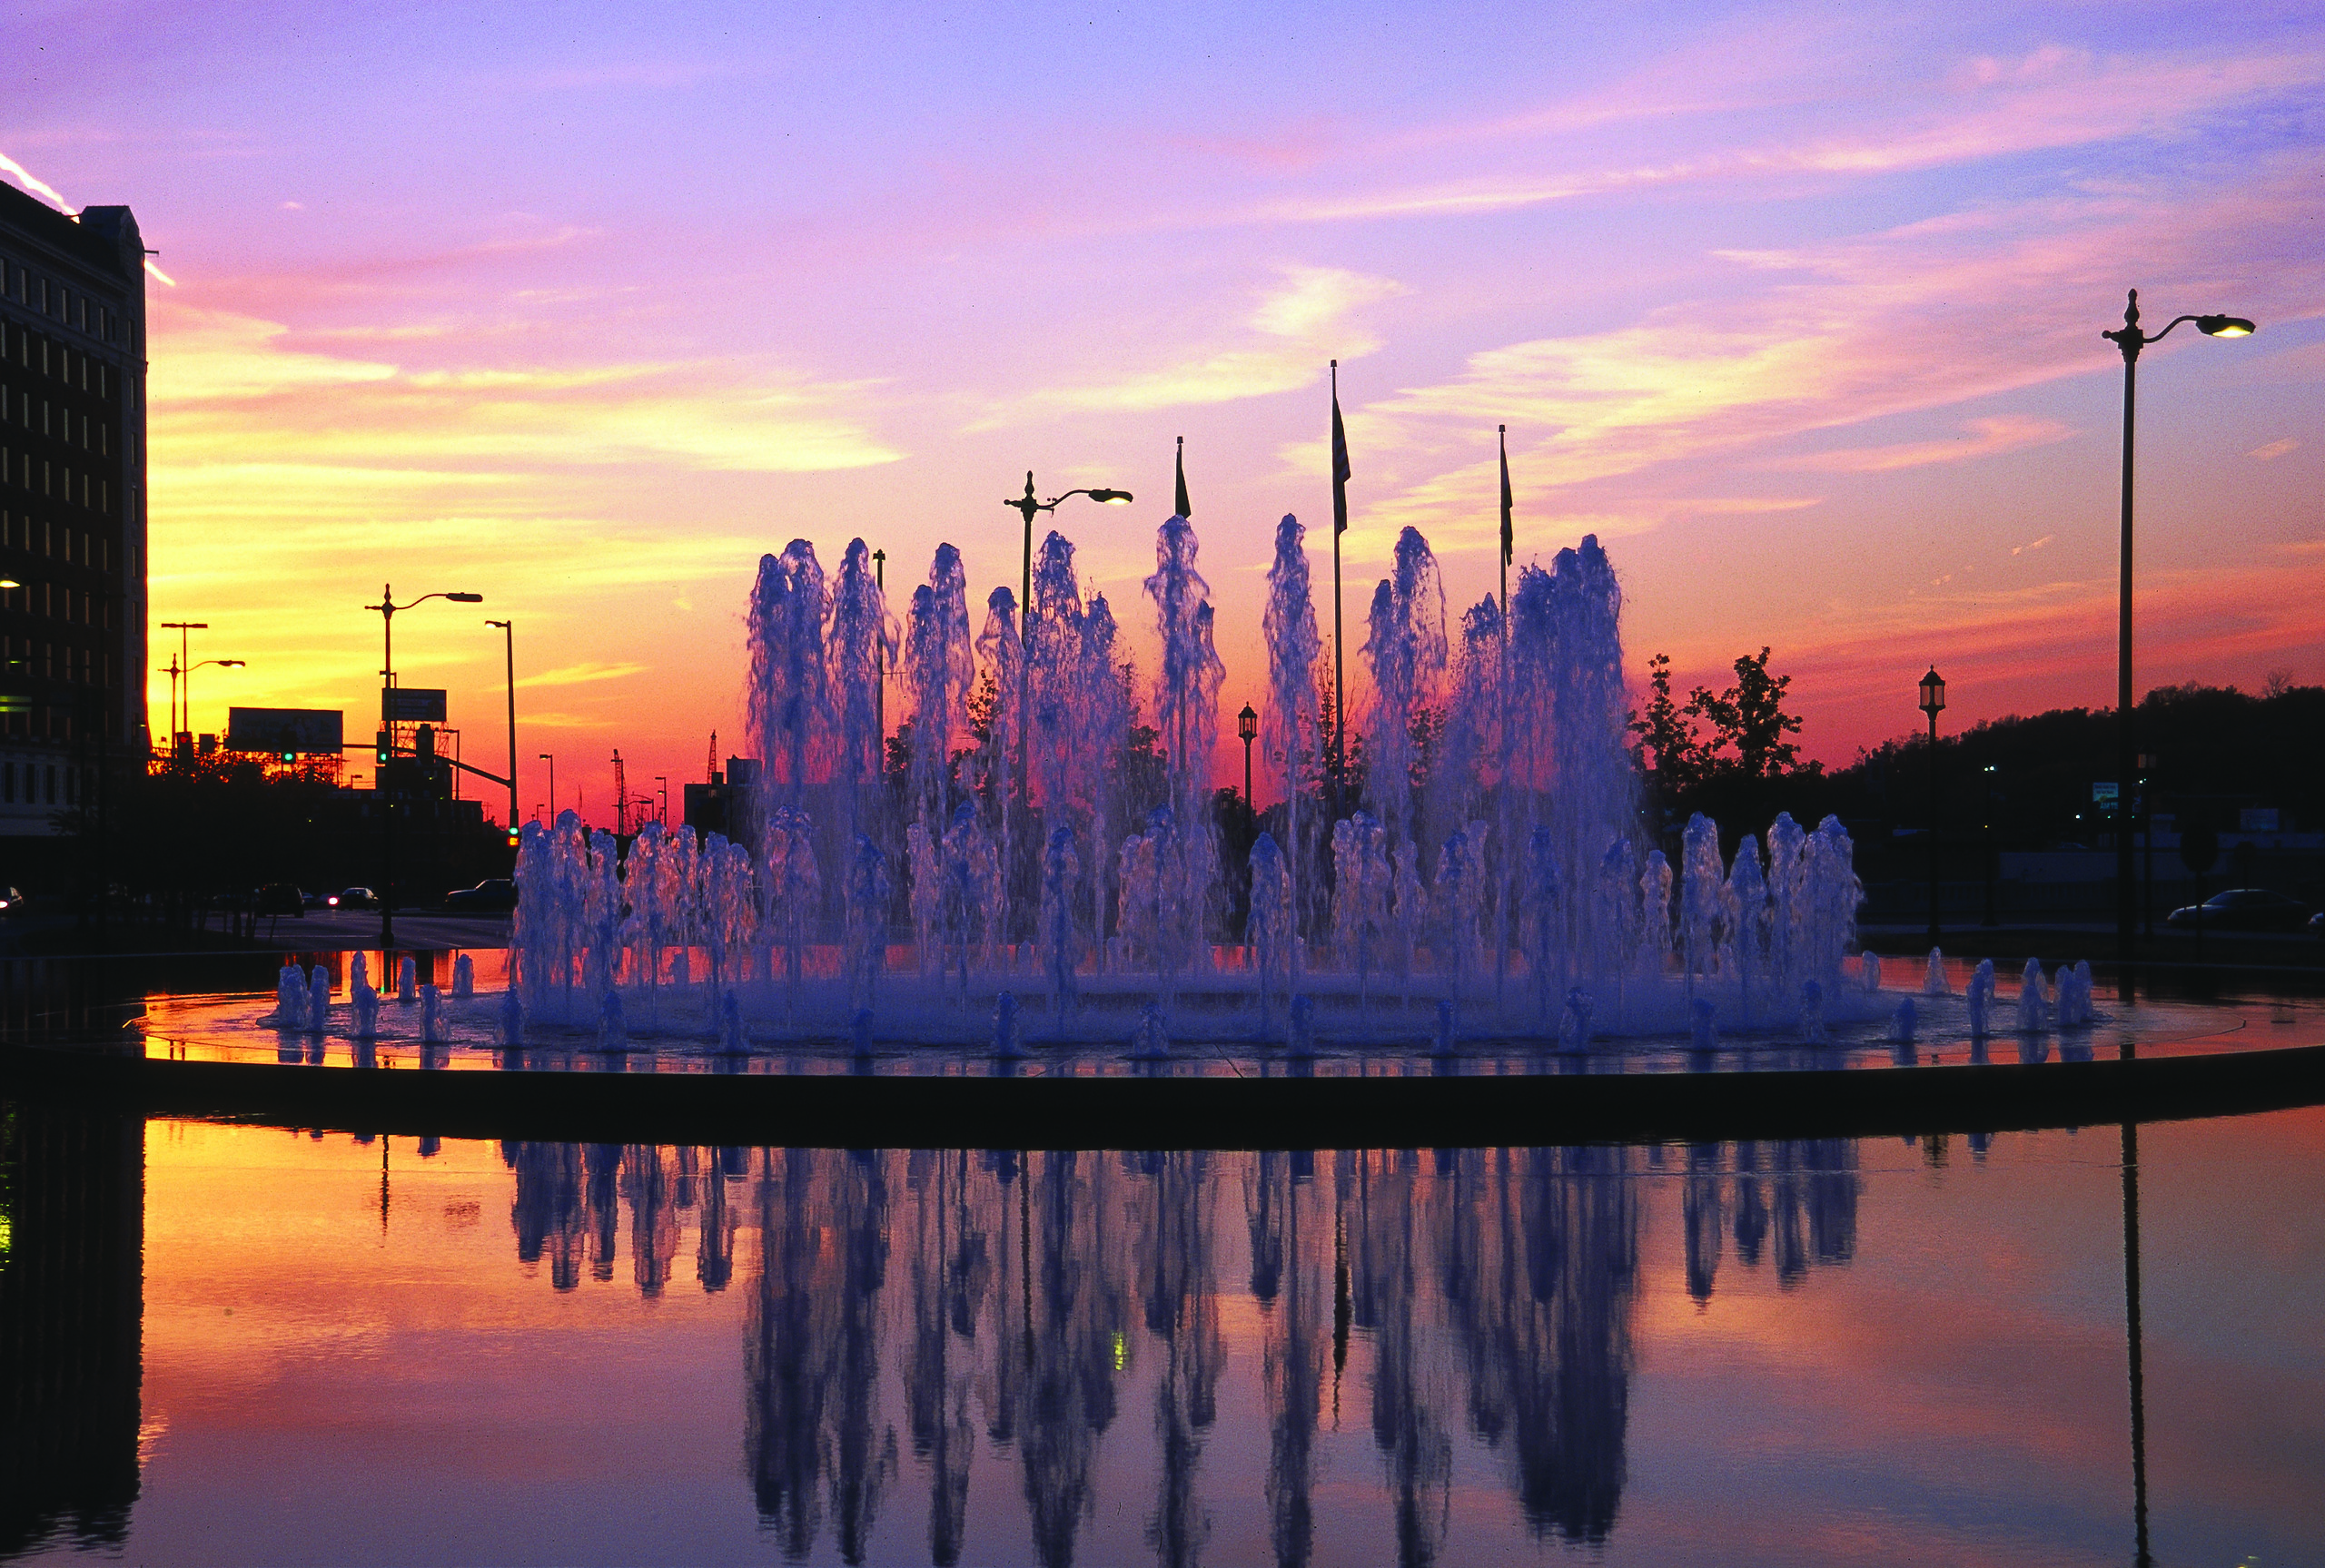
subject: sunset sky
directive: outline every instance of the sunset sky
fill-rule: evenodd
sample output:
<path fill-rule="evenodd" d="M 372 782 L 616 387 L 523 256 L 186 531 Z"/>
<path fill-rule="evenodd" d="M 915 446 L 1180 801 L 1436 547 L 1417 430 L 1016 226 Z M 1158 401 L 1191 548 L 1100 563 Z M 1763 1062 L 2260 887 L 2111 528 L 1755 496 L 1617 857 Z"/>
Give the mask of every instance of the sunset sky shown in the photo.
<path fill-rule="evenodd" d="M 2179 332 L 2142 360 L 2141 683 L 2325 681 L 2325 15 L 2313 6 L 1422 6 L 846 8 L 31 4 L 1 23 L 0 175 L 79 204 L 130 203 L 173 286 L 150 285 L 153 616 L 209 621 L 193 656 L 248 659 L 196 683 L 194 727 L 222 728 L 227 702 L 372 710 L 380 585 L 487 596 L 399 617 L 404 683 L 446 686 L 471 762 L 501 754 L 501 641 L 482 618 L 514 616 L 525 814 L 549 800 L 541 751 L 557 753 L 560 802 L 609 820 L 610 752 L 622 748 L 634 790 L 700 778 L 709 732 L 740 751 L 741 618 L 757 556 L 804 535 L 831 567 L 853 534 L 885 549 L 896 604 L 945 538 L 967 557 L 974 600 L 1017 575 L 1018 518 L 997 503 L 1023 487 L 1127 486 L 1135 507 L 1060 510 L 1086 576 L 1134 627 L 1180 434 L 1235 708 L 1264 686 L 1258 601 L 1276 518 L 1297 512 L 1329 577 L 1328 360 L 1339 357 L 1353 468 L 1346 590 L 1352 627 L 1403 524 L 1437 547 L 1455 615 L 1495 581 L 1494 426 L 1508 423 L 1522 562 L 1598 533 L 1624 577 L 1632 678 L 1667 650 L 1689 685 L 1765 644 L 1794 682 L 1809 754 L 1835 763 L 1916 724 L 1914 682 L 1933 661 L 1950 681 L 1949 728 L 2016 711 L 2112 702 L 2120 358 L 2101 338 L 2137 285 L 2151 330 L 2183 311 L 2231 311 L 2261 325 L 2241 342 Z"/>

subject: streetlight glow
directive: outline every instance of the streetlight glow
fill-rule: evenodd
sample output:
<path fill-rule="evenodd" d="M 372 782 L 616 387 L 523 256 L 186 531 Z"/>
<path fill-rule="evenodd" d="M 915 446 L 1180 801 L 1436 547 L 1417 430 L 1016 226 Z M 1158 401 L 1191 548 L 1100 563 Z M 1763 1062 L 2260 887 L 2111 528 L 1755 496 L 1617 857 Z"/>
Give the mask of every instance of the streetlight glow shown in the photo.
<path fill-rule="evenodd" d="M 2256 330 L 2254 323 L 2246 319 L 2220 315 L 2205 315 L 2195 318 L 2195 323 L 2202 334 L 2218 337 L 2242 337 L 2251 335 Z"/>

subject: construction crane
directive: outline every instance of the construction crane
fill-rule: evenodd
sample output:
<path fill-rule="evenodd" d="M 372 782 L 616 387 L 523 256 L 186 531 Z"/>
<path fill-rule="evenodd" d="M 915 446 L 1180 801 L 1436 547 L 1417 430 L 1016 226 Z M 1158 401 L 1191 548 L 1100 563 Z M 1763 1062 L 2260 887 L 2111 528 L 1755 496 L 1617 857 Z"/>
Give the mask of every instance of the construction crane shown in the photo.
<path fill-rule="evenodd" d="M 616 833 L 618 838 L 628 838 L 630 834 L 629 798 L 627 792 L 623 760 L 618 748 L 613 751 L 614 790 L 617 810 Z"/>
<path fill-rule="evenodd" d="M 718 765 L 717 735 L 715 729 L 710 733 L 706 768 L 706 784 L 717 784 L 718 780 Z"/>

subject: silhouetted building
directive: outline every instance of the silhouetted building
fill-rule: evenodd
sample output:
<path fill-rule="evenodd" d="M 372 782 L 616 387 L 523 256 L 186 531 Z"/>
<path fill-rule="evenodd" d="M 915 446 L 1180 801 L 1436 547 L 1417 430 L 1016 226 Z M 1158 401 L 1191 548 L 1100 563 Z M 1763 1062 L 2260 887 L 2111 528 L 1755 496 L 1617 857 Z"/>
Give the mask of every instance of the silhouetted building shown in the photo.
<path fill-rule="evenodd" d="M 0 577 L 21 586 L 0 589 L 0 836 L 48 835 L 54 814 L 77 804 L 102 765 L 141 765 L 145 753 L 146 564 L 144 247 L 129 207 L 90 207 L 74 220 L 13 187 L 0 183 Z"/>

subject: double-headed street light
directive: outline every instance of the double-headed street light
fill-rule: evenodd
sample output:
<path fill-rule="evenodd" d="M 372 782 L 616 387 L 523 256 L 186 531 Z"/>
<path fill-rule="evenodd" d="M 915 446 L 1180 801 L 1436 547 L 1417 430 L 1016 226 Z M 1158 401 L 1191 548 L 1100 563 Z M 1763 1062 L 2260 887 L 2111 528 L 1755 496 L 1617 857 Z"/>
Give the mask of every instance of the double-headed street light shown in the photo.
<path fill-rule="evenodd" d="M 2244 337 L 2257 330 L 2251 320 L 2220 314 L 2179 316 L 2152 336 L 2141 330 L 2136 289 L 2130 291 L 2122 328 L 2102 331 L 2102 337 L 2117 345 L 2124 360 L 2119 580 L 2118 796 L 2116 812 L 2118 951 L 2119 963 L 2128 968 L 2134 959 L 2135 900 L 2132 841 L 2127 808 L 2136 767 L 2132 671 L 2132 600 L 2135 366 L 2142 349 L 2164 338 L 2180 324 L 2192 321 L 2202 334 L 2213 337 Z"/>
<path fill-rule="evenodd" d="M 388 740 L 388 752 L 382 755 L 374 785 L 381 817 L 382 878 L 380 889 L 381 921 L 381 942 L 383 952 L 393 946 L 392 910 L 394 900 L 392 816 L 389 771 L 392 763 L 393 699 L 389 694 L 396 688 L 392 658 L 392 615 L 432 599 L 471 604 L 483 602 L 483 595 L 470 592 L 436 592 L 398 605 L 392 598 L 391 585 L 383 585 L 381 602 L 363 607 L 383 615 L 382 723 Z"/>
<path fill-rule="evenodd" d="M 178 703 L 178 678 L 183 672 L 190 659 L 188 635 L 193 629 L 209 629 L 207 623 L 159 623 L 160 629 L 175 629 L 181 631 L 181 648 L 171 672 L 173 676 L 173 712 L 171 730 L 171 750 L 175 753 L 177 735 L 184 726 L 182 723 L 182 711 Z"/>
<path fill-rule="evenodd" d="M 1933 666 L 1919 684 L 1920 708 L 1928 716 L 1930 742 L 1928 831 L 1929 914 L 1928 939 L 1934 949 L 1940 942 L 1940 893 L 1938 848 L 1938 715 L 1945 707 L 1944 683 Z"/>
<path fill-rule="evenodd" d="M 1028 470 L 1023 497 L 1004 499 L 1003 504 L 1020 512 L 1024 520 L 1024 545 L 1019 618 L 1021 647 L 1030 644 L 1031 597 L 1030 593 L 1031 562 L 1034 520 L 1038 514 L 1052 511 L 1064 500 L 1081 494 L 1102 505 L 1127 505 L 1134 499 L 1131 491 L 1102 488 L 1073 489 L 1045 500 L 1038 498 L 1033 471 Z M 1024 792 L 1026 774 L 1025 736 L 1028 729 L 1023 719 L 1024 685 L 1029 676 L 1029 661 L 1021 658 L 1021 690 L 1019 706 L 1019 789 L 1021 799 Z"/>

